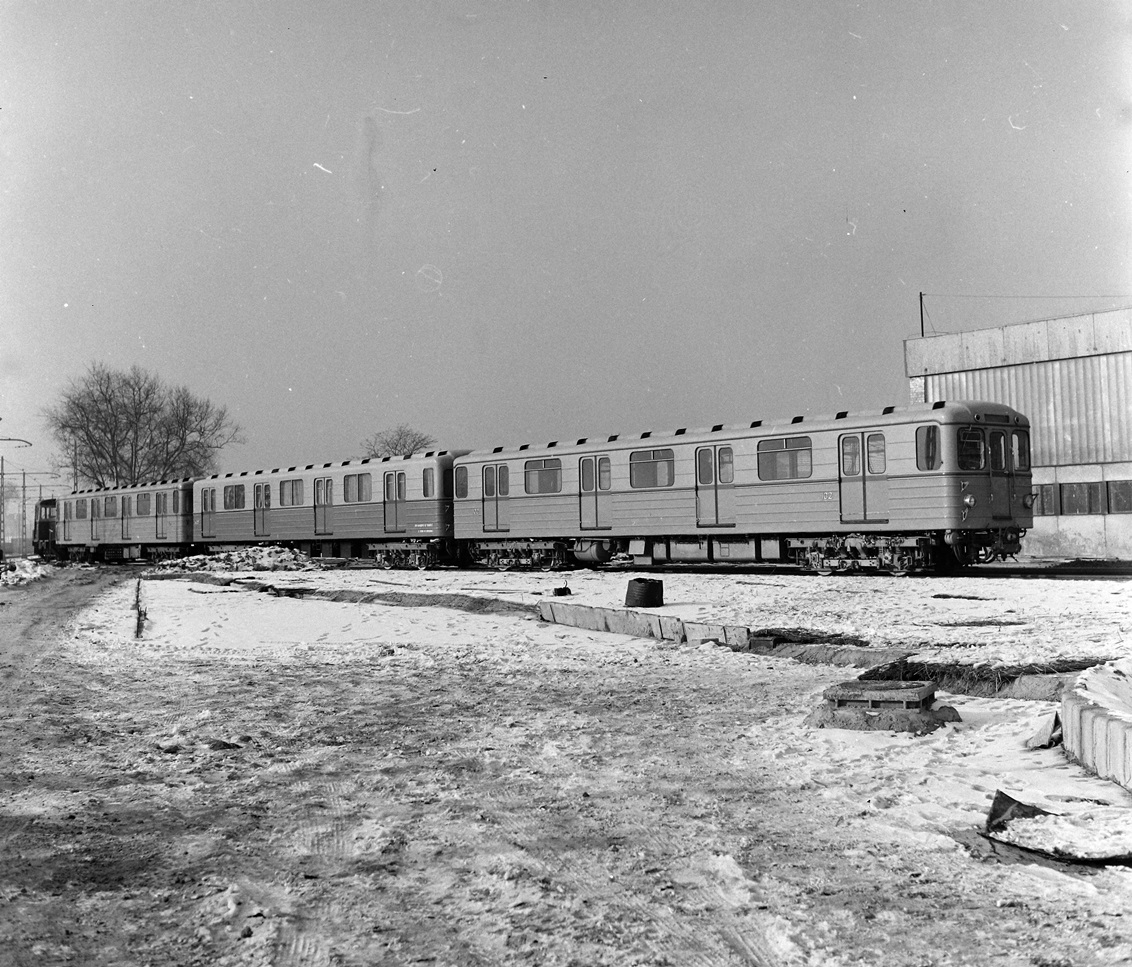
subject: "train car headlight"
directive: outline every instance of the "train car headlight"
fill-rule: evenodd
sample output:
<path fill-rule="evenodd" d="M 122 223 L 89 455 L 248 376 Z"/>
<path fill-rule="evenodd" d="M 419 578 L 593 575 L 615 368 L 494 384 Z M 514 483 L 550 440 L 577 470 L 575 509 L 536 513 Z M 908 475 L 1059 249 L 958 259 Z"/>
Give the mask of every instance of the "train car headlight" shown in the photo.
<path fill-rule="evenodd" d="M 975 495 L 969 494 L 963 498 L 963 502 L 967 507 L 971 508 L 975 507 L 977 503 L 977 499 Z"/>

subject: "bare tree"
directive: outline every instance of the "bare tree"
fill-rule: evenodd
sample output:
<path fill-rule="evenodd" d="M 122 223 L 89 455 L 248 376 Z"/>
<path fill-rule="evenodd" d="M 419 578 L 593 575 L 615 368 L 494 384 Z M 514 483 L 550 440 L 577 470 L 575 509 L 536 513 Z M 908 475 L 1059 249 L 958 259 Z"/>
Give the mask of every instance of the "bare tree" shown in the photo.
<path fill-rule="evenodd" d="M 132 485 L 151 480 L 201 475 L 214 470 L 218 452 L 228 444 L 242 442 L 239 426 L 230 418 L 226 409 L 194 395 L 187 388 L 167 386 L 156 376 L 135 366 L 128 371 L 113 370 L 101 363 L 93 363 L 84 377 L 71 382 L 57 405 L 44 410 L 44 417 L 59 448 L 57 466 L 79 480 L 97 487 Z"/>
<path fill-rule="evenodd" d="M 419 451 L 427 450 L 436 445 L 436 439 L 405 424 L 401 424 L 391 429 L 381 431 L 362 442 L 365 457 L 406 456 Z"/>

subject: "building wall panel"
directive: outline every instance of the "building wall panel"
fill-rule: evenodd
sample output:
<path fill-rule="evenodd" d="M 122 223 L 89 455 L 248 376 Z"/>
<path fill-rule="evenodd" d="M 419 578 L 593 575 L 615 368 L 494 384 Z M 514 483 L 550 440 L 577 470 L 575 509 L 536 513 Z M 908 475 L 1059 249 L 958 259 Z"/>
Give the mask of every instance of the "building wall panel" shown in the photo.
<path fill-rule="evenodd" d="M 1119 311 L 1097 314 L 1094 319 L 1095 346 L 1099 353 L 1132 352 L 1132 308 Z"/>
<path fill-rule="evenodd" d="M 979 369 L 1003 365 L 1005 360 L 1003 355 L 1004 337 L 1002 328 L 968 331 L 961 334 L 961 356 L 963 369 Z"/>
<path fill-rule="evenodd" d="M 1044 322 L 1034 322 L 1003 327 L 1003 354 L 1005 363 L 1016 364 L 1030 363 L 1045 360 L 1047 351 L 1046 326 Z"/>

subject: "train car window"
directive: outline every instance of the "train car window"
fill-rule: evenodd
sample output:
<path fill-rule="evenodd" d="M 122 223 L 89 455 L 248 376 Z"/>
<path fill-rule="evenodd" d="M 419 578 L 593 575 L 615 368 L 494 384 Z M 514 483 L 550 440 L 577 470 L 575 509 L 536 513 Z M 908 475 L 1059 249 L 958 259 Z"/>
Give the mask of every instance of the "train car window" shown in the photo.
<path fill-rule="evenodd" d="M 989 464 L 992 471 L 1002 472 L 1006 470 L 1006 433 L 999 430 L 992 430 L 989 435 Z"/>
<path fill-rule="evenodd" d="M 630 488 L 668 487 L 674 485 L 674 451 L 670 449 L 652 450 L 630 452 Z"/>
<path fill-rule="evenodd" d="M 301 506 L 304 501 L 303 479 L 293 479 L 291 480 L 285 480 L 280 482 L 280 487 L 279 506 Z"/>
<path fill-rule="evenodd" d="M 424 468 L 422 474 L 422 491 L 424 499 L 435 497 L 434 488 L 434 468 Z"/>
<path fill-rule="evenodd" d="M 123 496 L 121 504 L 122 518 L 133 517 L 133 498 L 129 496 Z"/>
<path fill-rule="evenodd" d="M 149 515 L 151 511 L 152 501 L 151 495 L 147 494 L 139 494 L 137 497 L 137 516 L 144 517 Z"/>
<path fill-rule="evenodd" d="M 1012 460 L 1012 466 L 1015 471 L 1030 469 L 1030 458 L 1029 435 L 1027 431 L 1015 430 L 1012 434 L 1011 456 Z"/>
<path fill-rule="evenodd" d="M 496 477 L 496 468 L 492 465 L 483 467 L 483 496 L 486 498 L 494 498 L 496 495 L 495 485 Z"/>
<path fill-rule="evenodd" d="M 885 439 L 883 433 L 872 433 L 867 436 L 866 441 L 868 473 L 873 474 L 884 474 L 886 470 L 886 456 Z"/>
<path fill-rule="evenodd" d="M 812 442 L 809 436 L 761 440 L 758 445 L 758 479 L 771 481 L 776 480 L 808 478 L 812 473 Z"/>
<path fill-rule="evenodd" d="M 1104 485 L 1099 482 L 1089 482 L 1087 483 L 1068 483 L 1060 485 L 1060 511 L 1062 515 L 1098 515 L 1104 513 Z"/>
<path fill-rule="evenodd" d="M 1109 481 L 1107 485 L 1108 493 L 1108 512 L 1114 514 L 1123 514 L 1132 513 L 1132 481 L 1124 480 L 1122 481 Z"/>
<path fill-rule="evenodd" d="M 225 486 L 223 492 L 223 506 L 225 510 L 242 509 L 245 507 L 245 488 L 243 484 Z"/>
<path fill-rule="evenodd" d="M 500 496 L 509 496 L 509 471 L 507 465 L 499 465 L 497 468 L 497 491 Z"/>
<path fill-rule="evenodd" d="M 860 445 L 860 438 L 856 435 L 843 437 L 841 441 L 841 467 L 843 476 L 855 476 L 861 474 Z"/>
<path fill-rule="evenodd" d="M 75 512 L 76 519 L 87 519 L 87 502 L 85 498 L 83 498 L 76 501 Z"/>
<path fill-rule="evenodd" d="M 733 482 L 734 478 L 734 464 L 733 449 L 729 447 L 721 447 L 718 451 L 718 479 L 721 484 L 729 484 Z"/>
<path fill-rule="evenodd" d="M 367 502 L 372 500 L 372 478 L 370 473 L 346 474 L 343 483 L 343 502 Z"/>
<path fill-rule="evenodd" d="M 609 491 L 611 488 L 611 462 L 609 457 L 600 457 L 598 461 L 598 489 L 602 491 Z"/>
<path fill-rule="evenodd" d="M 102 510 L 103 506 L 102 501 L 98 498 L 92 498 L 90 504 L 90 515 L 91 519 L 98 519 L 102 517 Z"/>
<path fill-rule="evenodd" d="M 468 495 L 468 475 L 466 466 L 461 466 L 454 469 L 454 485 L 456 498 L 466 498 Z"/>
<path fill-rule="evenodd" d="M 172 514 L 180 514 L 180 492 L 176 490 L 172 492 Z M 186 506 L 186 511 L 188 511 L 188 506 Z"/>
<path fill-rule="evenodd" d="M 714 483 L 714 456 L 712 448 L 706 447 L 697 451 L 697 482 L 701 485 L 710 485 Z"/>
<path fill-rule="evenodd" d="M 104 517 L 109 518 L 117 517 L 117 508 L 118 506 L 117 497 L 109 497 L 104 498 Z"/>
<path fill-rule="evenodd" d="M 923 471 L 938 470 L 942 463 L 939 442 L 940 437 L 938 424 L 930 424 L 916 428 L 916 443 L 917 469 Z"/>
<path fill-rule="evenodd" d="M 982 470 L 985 466 L 984 437 L 982 429 L 975 427 L 960 427 L 957 435 L 958 447 L 958 465 L 960 470 Z"/>
<path fill-rule="evenodd" d="M 557 458 L 545 458 L 526 461 L 524 467 L 524 475 L 525 493 L 530 494 L 560 493 L 562 488 L 561 460 Z"/>
<path fill-rule="evenodd" d="M 593 457 L 582 458 L 580 465 L 580 485 L 583 493 L 590 493 L 595 491 L 596 487 L 596 476 Z"/>

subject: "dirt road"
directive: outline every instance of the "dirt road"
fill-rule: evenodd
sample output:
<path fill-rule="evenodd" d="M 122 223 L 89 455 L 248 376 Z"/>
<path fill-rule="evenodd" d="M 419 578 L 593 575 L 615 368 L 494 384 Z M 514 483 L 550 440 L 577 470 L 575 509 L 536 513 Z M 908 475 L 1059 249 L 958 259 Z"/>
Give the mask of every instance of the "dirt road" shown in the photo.
<path fill-rule="evenodd" d="M 1021 897 L 1017 870 L 988 857 L 856 838 L 850 811 L 813 766 L 796 770 L 764 752 L 759 735 L 779 716 L 805 714 L 800 696 L 846 676 L 843 671 L 653 640 L 615 648 L 564 637 L 560 648 L 533 648 L 522 637 L 523 615 L 495 615 L 493 648 L 445 647 L 413 639 L 351 659 L 348 644 L 265 659 L 243 652 L 236 634 L 224 650 L 70 647 L 66 614 L 114 578 L 78 570 L 0 597 L 4 705 L 0 776 L 0 964 L 167 965 L 588 965 L 997 964 L 1057 967 L 1115 963 L 1126 934 L 1120 912 L 1097 913 L 1085 887 L 1055 901 Z"/>

